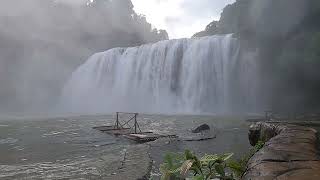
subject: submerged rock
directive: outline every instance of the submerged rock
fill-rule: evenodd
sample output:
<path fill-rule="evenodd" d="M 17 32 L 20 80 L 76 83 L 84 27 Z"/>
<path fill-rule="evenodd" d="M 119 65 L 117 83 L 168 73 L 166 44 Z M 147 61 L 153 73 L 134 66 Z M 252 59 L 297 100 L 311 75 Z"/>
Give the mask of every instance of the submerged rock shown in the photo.
<path fill-rule="evenodd" d="M 192 129 L 192 133 L 199 133 L 203 131 L 207 131 L 210 130 L 210 126 L 206 124 L 203 124 L 199 126 L 193 130 Z"/>
<path fill-rule="evenodd" d="M 203 124 L 194 129 L 190 132 L 181 136 L 179 136 L 179 139 L 183 141 L 202 141 L 207 140 L 214 139 L 216 136 L 215 132 L 211 130 L 210 126 L 206 124 Z"/>

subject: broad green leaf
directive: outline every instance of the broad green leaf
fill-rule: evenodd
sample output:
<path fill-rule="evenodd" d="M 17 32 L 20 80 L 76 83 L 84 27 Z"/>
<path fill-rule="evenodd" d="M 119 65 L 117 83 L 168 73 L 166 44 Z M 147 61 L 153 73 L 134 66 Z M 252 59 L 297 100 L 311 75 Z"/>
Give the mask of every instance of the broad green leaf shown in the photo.
<path fill-rule="evenodd" d="M 215 167 L 216 172 L 223 177 L 225 177 L 225 172 L 224 167 L 220 164 L 216 164 Z"/>
<path fill-rule="evenodd" d="M 203 156 L 200 160 L 202 162 L 214 161 L 218 159 L 220 157 L 216 154 L 214 155 L 207 155 Z"/>
<path fill-rule="evenodd" d="M 189 150 L 186 150 L 185 152 L 185 156 L 186 160 L 190 160 L 194 159 L 195 155 Z"/>
<path fill-rule="evenodd" d="M 179 167 L 175 169 L 168 171 L 172 174 L 175 174 L 181 171 L 181 167 Z"/>
<path fill-rule="evenodd" d="M 231 158 L 234 154 L 232 153 L 227 153 L 223 155 L 222 154 L 221 159 L 224 161 L 226 161 Z"/>
<path fill-rule="evenodd" d="M 180 170 L 180 174 L 184 177 L 187 175 L 194 162 L 194 160 L 189 160 L 185 161 L 182 165 Z"/>
<path fill-rule="evenodd" d="M 196 176 L 195 176 L 191 179 L 194 180 L 205 180 L 205 177 L 202 175 L 198 175 Z"/>
<path fill-rule="evenodd" d="M 214 164 L 219 158 L 219 156 L 217 155 L 207 155 L 203 156 L 200 160 L 200 161 L 203 166 L 208 166 L 209 168 L 210 164 Z"/>

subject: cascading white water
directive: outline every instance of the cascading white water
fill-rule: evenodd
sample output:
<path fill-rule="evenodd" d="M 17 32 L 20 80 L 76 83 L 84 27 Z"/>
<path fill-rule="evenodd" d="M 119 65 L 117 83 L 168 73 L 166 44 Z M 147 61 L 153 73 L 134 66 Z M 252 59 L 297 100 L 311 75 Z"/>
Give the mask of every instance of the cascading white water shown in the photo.
<path fill-rule="evenodd" d="M 63 107 L 66 111 L 76 113 L 104 113 L 117 111 L 159 113 L 227 113 L 235 110 L 250 111 L 256 106 L 257 79 L 257 66 L 252 55 L 240 55 L 240 46 L 238 40 L 229 35 L 205 37 L 196 39 L 184 39 L 163 41 L 153 44 L 148 44 L 137 47 L 127 48 L 117 48 L 95 54 L 84 64 L 75 71 L 64 89 L 62 100 Z"/>

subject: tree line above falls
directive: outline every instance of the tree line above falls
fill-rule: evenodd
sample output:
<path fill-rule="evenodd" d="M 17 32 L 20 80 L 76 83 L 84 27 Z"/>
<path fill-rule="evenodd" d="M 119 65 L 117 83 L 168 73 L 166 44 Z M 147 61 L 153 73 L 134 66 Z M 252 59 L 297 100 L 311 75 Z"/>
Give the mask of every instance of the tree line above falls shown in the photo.
<path fill-rule="evenodd" d="M 209 24 L 204 31 L 195 34 L 194 37 L 198 37 L 219 34 L 231 33 L 240 38 L 242 49 L 248 51 L 248 50 L 259 51 L 259 56 L 258 60 L 261 67 L 261 73 L 262 79 L 261 84 L 265 103 L 269 105 L 266 108 L 284 112 L 295 112 L 300 113 L 306 111 L 318 112 L 320 109 L 320 41 L 320 0 L 265 0 L 261 1 L 253 0 L 237 0 L 236 2 L 224 8 L 223 12 L 219 21 L 214 21 Z"/>
<path fill-rule="evenodd" d="M 136 46 L 146 43 L 156 42 L 160 40 L 168 39 L 167 31 L 154 29 L 151 24 L 147 22 L 145 17 L 134 12 L 133 5 L 130 0 L 100 0 L 90 1 L 74 4 L 77 1 L 41 0 L 11 0 L 1 2 L 0 13 L 0 111 L 8 112 L 13 111 L 29 111 L 34 108 L 35 111 L 39 111 L 39 107 L 45 107 L 54 104 L 66 79 L 70 76 L 72 71 L 94 53 L 116 47 Z"/>

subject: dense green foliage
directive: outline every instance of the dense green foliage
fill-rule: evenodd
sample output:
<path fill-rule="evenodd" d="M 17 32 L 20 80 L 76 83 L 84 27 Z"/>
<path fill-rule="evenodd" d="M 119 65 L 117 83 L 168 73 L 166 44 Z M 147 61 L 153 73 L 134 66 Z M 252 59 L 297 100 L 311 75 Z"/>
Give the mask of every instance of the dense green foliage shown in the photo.
<path fill-rule="evenodd" d="M 214 179 L 229 180 L 240 179 L 245 172 L 247 164 L 250 158 L 264 146 L 264 141 L 259 141 L 248 153 L 243 156 L 237 161 L 230 158 L 234 155 L 231 153 L 220 155 L 205 155 L 199 159 L 194 153 L 186 149 L 185 153 L 169 153 L 165 155 L 164 161 L 160 168 L 162 175 L 161 180 L 183 179 L 187 178 L 197 180 L 207 180 Z"/>
<path fill-rule="evenodd" d="M 167 154 L 165 157 L 165 162 L 161 165 L 160 170 L 162 174 L 162 180 L 177 179 L 184 179 L 187 177 L 191 177 L 195 180 L 206 180 L 218 178 L 224 180 L 233 180 L 234 178 L 232 173 L 228 174 L 227 171 L 229 169 L 227 161 L 231 158 L 233 154 L 215 155 L 206 155 L 200 158 L 199 158 L 189 150 L 186 150 L 184 154 Z"/>

